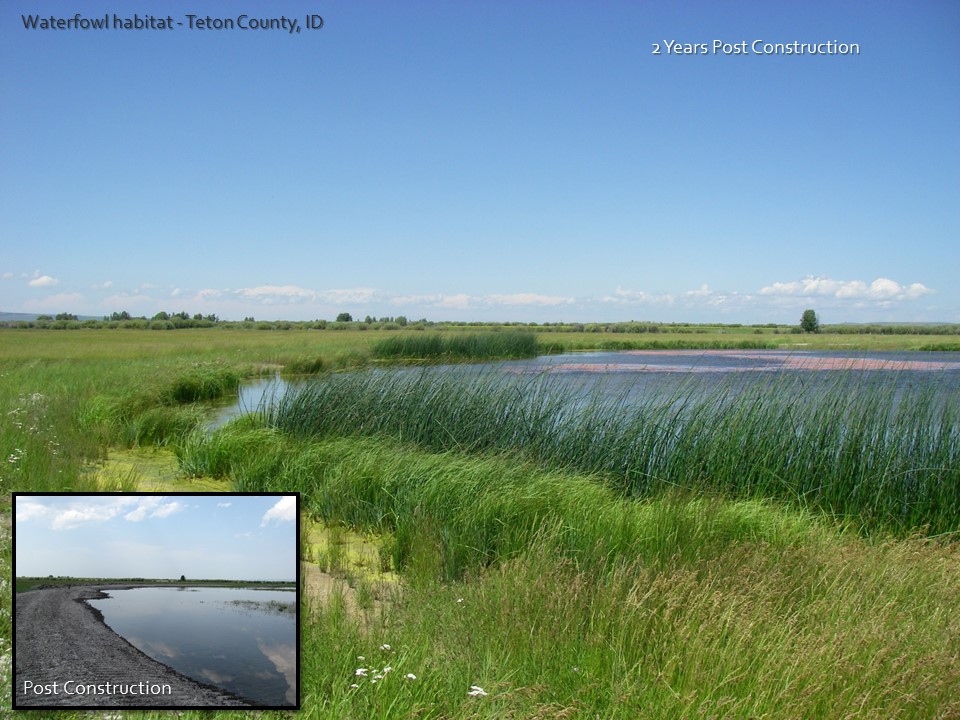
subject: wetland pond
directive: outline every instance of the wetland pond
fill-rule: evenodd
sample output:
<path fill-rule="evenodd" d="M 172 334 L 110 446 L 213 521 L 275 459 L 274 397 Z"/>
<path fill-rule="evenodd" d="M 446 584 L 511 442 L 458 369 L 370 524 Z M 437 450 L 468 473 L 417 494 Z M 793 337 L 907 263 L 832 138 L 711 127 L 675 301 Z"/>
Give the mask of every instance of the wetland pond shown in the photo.
<path fill-rule="evenodd" d="M 105 624 L 146 655 L 198 682 L 222 688 L 256 705 L 278 707 L 296 705 L 297 648 L 296 627 L 296 592 L 290 591 L 242 588 L 194 587 L 159 588 L 105 589 L 110 598 L 86 601 L 102 614 Z"/>
<path fill-rule="evenodd" d="M 534 359 L 430 367 L 436 370 L 461 373 L 467 376 L 496 373 L 508 378 L 545 378 L 561 387 L 576 387 L 588 392 L 596 391 L 629 402 L 630 398 L 653 395 L 668 396 L 693 389 L 706 393 L 721 387 L 734 393 L 759 384 L 788 381 L 808 387 L 810 383 L 833 381 L 842 375 L 859 383 L 885 383 L 893 379 L 900 388 L 910 384 L 941 389 L 960 390 L 960 354 L 948 352 L 923 352 L 809 351 L 792 350 L 654 350 L 585 352 L 540 356 Z M 239 416 L 266 406 L 289 390 L 314 381 L 314 378 L 285 379 L 277 375 L 244 383 L 232 403 L 219 409 L 209 426 L 214 429 Z M 407 374 L 423 372 L 421 366 L 398 366 L 374 371 Z"/>

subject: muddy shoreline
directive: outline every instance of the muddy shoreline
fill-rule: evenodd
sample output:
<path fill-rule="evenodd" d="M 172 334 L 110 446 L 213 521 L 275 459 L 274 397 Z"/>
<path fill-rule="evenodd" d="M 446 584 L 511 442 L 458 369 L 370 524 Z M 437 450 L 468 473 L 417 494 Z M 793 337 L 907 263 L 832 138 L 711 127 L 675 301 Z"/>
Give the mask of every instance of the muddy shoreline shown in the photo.
<path fill-rule="evenodd" d="M 106 597 L 104 590 L 152 586 L 133 583 L 47 588 L 18 593 L 15 599 L 15 669 L 14 688 L 15 707 L 253 707 L 249 703 L 219 688 L 199 683 L 150 658 L 106 626 L 100 613 L 84 601 Z M 77 692 L 77 686 L 98 685 L 91 693 Z M 35 688 L 43 688 L 41 695 L 34 692 Z"/>

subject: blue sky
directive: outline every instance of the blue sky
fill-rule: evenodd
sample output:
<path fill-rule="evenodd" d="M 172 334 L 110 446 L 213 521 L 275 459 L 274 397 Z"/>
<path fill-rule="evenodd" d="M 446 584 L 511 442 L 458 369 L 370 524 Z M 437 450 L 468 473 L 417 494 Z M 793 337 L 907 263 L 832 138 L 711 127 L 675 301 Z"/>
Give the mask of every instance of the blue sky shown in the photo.
<path fill-rule="evenodd" d="M 225 319 L 332 319 L 338 312 L 439 320 L 797 322 L 804 307 L 817 308 L 822 321 L 960 321 L 960 41 L 960 4 L 951 0 L 904 2 L 513 2 L 352 2 L 70 1 L 8 0 L 0 14 L 0 311 L 103 315 L 114 311 L 214 313 Z M 24 30 L 21 14 L 71 17 L 169 15 L 186 26 L 170 31 Z M 324 17 L 324 28 L 315 31 L 189 30 L 187 13 L 225 18 Z M 857 43 L 859 55 L 777 55 L 752 52 L 764 43 Z M 708 46 L 707 54 L 668 54 L 664 41 Z M 747 54 L 712 53 L 714 40 L 752 49 Z"/>
<path fill-rule="evenodd" d="M 295 580 L 297 559 L 296 496 L 217 495 L 108 495 L 16 496 L 15 501 L 16 573 L 20 576 L 50 576 L 178 579 L 182 574 L 191 579 Z"/>

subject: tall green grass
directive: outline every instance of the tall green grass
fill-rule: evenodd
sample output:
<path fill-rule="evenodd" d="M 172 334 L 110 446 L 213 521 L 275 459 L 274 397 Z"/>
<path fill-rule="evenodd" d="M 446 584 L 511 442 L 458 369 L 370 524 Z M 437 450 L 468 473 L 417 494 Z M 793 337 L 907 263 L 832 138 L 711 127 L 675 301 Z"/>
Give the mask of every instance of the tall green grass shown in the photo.
<path fill-rule="evenodd" d="M 194 368 L 174 375 L 168 379 L 156 379 L 117 395 L 98 395 L 81 404 L 76 413 L 76 424 L 103 445 L 118 444 L 123 446 L 164 445 L 177 443 L 205 421 L 206 412 L 201 403 L 221 398 L 236 392 L 240 382 L 240 375 L 235 369 L 213 366 Z"/>
<path fill-rule="evenodd" d="M 676 488 L 724 493 L 737 497 L 773 497 L 865 527 L 909 532 L 923 528 L 932 534 L 960 531 L 960 398 L 956 389 L 935 393 L 933 389 L 844 375 L 831 382 L 801 382 L 791 375 L 747 389 L 724 386 L 706 393 L 690 384 L 672 396 L 612 397 L 546 379 L 508 381 L 491 373 L 476 375 L 427 371 L 416 373 L 358 373 L 330 377 L 287 394 L 270 412 L 270 425 L 302 437 L 389 436 L 436 451 L 519 452 L 544 466 L 574 469 L 603 476 L 625 494 L 641 497 Z"/>
<path fill-rule="evenodd" d="M 538 353 L 537 338 L 532 332 L 512 331 L 465 334 L 418 334 L 390 335 L 373 344 L 373 353 L 376 358 L 383 359 L 414 360 L 438 359 L 449 360 L 482 360 L 502 358 L 526 358 L 535 357 Z"/>
<path fill-rule="evenodd" d="M 434 548 L 437 574 L 451 579 L 518 555 L 546 534 L 554 552 L 586 566 L 596 566 L 618 558 L 660 560 L 678 557 L 692 558 L 739 541 L 763 541 L 774 545 L 789 544 L 816 534 L 816 523 L 801 514 L 786 514 L 753 499 L 733 503 L 673 494 L 645 504 L 627 500 L 593 478 L 564 471 L 547 471 L 507 457 L 482 457 L 455 453 L 433 454 L 382 439 L 348 439 L 302 442 L 248 422 L 224 428 L 209 435 L 198 433 L 178 451 L 181 470 L 191 474 L 232 478 L 236 490 L 244 492 L 301 491 L 306 509 L 323 520 L 393 536 L 394 567 L 405 568 L 425 548 Z"/>
<path fill-rule="evenodd" d="M 96 483 L 84 475 L 83 469 L 86 464 L 99 458 L 102 451 L 97 439 L 76 426 L 74 420 L 78 405 L 84 401 L 69 393 L 57 377 L 44 368 L 35 371 L 9 370 L 3 374 L 5 382 L 0 382 L 0 488 L 0 500 L 6 500 L 5 494 L 14 491 L 83 491 L 96 489 Z"/>
<path fill-rule="evenodd" d="M 608 573 L 582 569 L 537 547 L 521 557 L 457 584 L 439 584 L 429 578 L 412 583 L 383 621 L 366 630 L 336 599 L 314 611 L 304 633 L 303 674 L 310 718 L 588 718 L 673 720 L 677 718 L 948 718 L 960 711 L 957 695 L 960 623 L 947 587 L 955 587 L 956 566 L 948 553 L 930 553 L 916 542 L 881 549 L 836 545 L 823 557 L 804 547 L 773 550 L 759 546 L 735 546 L 723 557 L 664 568 L 638 563 Z M 938 562 L 949 565 L 945 587 L 922 584 L 939 575 Z M 472 685 L 486 693 L 470 695 Z"/>

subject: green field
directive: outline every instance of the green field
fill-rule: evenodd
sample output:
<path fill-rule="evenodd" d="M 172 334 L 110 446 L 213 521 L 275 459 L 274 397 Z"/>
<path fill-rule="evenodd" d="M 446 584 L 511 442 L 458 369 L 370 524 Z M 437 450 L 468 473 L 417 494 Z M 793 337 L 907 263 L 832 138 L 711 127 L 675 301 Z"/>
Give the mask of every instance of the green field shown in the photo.
<path fill-rule="evenodd" d="M 415 361 L 419 347 L 482 357 L 477 341 L 451 342 L 456 336 L 517 333 L 518 328 L 266 329 L 214 328 L 186 330 L 0 330 L 0 485 L 3 501 L 0 613 L 0 715 L 10 709 L 11 590 L 10 491 L 178 490 L 299 491 L 308 517 L 301 552 L 339 591 L 303 598 L 301 690 L 304 718 L 841 718 L 960 718 L 960 565 L 956 404 L 920 397 L 895 413 L 882 390 L 844 404 L 828 394 L 809 405 L 792 405 L 773 396 L 720 413 L 689 405 L 699 425 L 688 435 L 649 407 L 646 424 L 610 421 L 612 409 L 600 406 L 565 425 L 547 422 L 553 406 L 543 401 L 530 423 L 507 424 L 521 415 L 495 387 L 402 386 L 387 372 L 372 386 L 336 370 Z M 540 351 L 676 345 L 892 350 L 951 344 L 955 336 L 894 334 L 795 334 L 784 328 L 690 328 L 637 333 L 531 328 Z M 216 396 L 233 394 L 239 379 L 280 370 L 321 373 L 328 399 L 307 395 L 270 417 L 240 420 L 212 434 L 197 432 Z M 167 718 L 168 712 L 66 712 L 56 717 Z M 628 447 L 650 461 L 642 472 L 609 464 Z M 274 717 L 273 713 L 217 712 L 218 717 Z M 793 443 L 781 430 L 789 420 L 799 428 Z M 404 337 L 399 352 L 377 350 Z"/>

